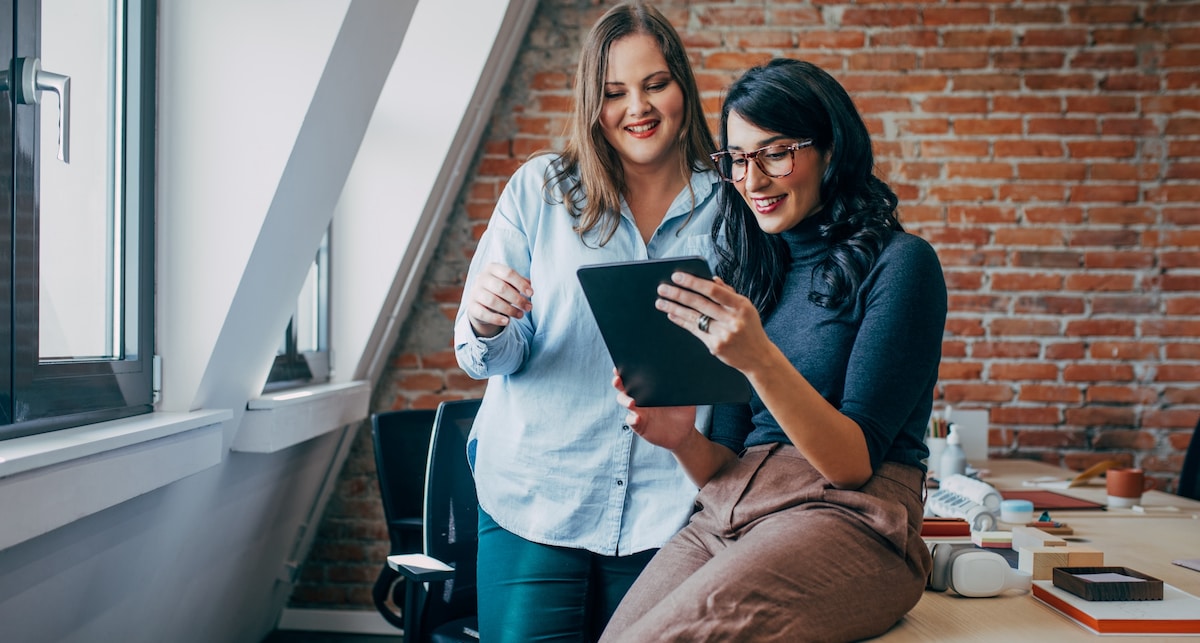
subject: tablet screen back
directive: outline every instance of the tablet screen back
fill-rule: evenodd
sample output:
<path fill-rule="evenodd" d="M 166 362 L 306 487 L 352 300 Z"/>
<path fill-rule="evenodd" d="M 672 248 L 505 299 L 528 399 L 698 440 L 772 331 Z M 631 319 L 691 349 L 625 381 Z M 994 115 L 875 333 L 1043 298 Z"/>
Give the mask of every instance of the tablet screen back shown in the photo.
<path fill-rule="evenodd" d="M 670 282 L 671 272 L 680 271 L 707 278 L 712 276 L 707 263 L 700 257 L 673 258 L 591 265 L 579 268 L 577 274 L 604 341 L 628 392 L 641 407 L 676 406 L 748 402 L 751 388 L 744 376 L 712 355 L 701 340 L 669 320 L 665 313 L 655 308 L 658 284 Z"/>

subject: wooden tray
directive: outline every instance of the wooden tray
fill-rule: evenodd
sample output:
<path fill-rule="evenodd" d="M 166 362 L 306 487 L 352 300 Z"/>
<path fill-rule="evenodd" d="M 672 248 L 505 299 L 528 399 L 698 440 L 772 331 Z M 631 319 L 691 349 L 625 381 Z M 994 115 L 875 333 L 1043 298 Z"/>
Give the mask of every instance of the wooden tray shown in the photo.
<path fill-rule="evenodd" d="M 1052 581 L 1053 585 L 1089 601 L 1120 601 L 1163 600 L 1163 581 L 1124 567 L 1057 567 L 1053 569 Z M 1109 580 L 1089 578 L 1086 576 L 1108 574 L 1139 579 L 1142 580 Z"/>

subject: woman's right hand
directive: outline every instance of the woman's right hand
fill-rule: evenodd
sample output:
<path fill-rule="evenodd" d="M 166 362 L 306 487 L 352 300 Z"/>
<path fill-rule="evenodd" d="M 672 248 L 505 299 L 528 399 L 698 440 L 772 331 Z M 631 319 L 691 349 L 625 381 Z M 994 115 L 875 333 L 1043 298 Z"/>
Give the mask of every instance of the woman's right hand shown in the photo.
<path fill-rule="evenodd" d="M 489 263 L 476 279 L 467 299 L 467 318 L 477 337 L 492 337 L 498 334 L 510 323 L 510 318 L 522 318 L 532 307 L 531 299 L 533 292 L 530 281 L 508 266 L 498 263 Z"/>

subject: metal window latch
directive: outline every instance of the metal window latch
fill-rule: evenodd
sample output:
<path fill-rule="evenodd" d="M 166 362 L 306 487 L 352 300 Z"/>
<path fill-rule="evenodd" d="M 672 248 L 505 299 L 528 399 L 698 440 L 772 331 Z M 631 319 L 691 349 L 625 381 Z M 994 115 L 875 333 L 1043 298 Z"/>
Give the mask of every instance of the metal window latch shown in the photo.
<path fill-rule="evenodd" d="M 11 91 L 14 104 L 34 105 L 39 103 L 39 91 L 51 91 L 57 95 L 59 104 L 58 121 L 59 140 L 57 158 L 65 163 L 69 163 L 70 133 L 70 77 L 68 76 L 42 70 L 39 58 L 16 58 L 9 70 L 0 70 L 0 91 Z"/>

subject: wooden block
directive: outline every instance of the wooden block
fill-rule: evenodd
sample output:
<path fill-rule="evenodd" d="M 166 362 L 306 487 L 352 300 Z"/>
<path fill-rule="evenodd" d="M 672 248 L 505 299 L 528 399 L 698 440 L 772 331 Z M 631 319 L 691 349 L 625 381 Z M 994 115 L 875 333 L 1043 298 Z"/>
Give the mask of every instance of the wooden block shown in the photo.
<path fill-rule="evenodd" d="M 1058 547 L 1067 546 L 1067 541 L 1058 536 L 1050 534 L 1040 529 L 1027 526 L 1015 526 L 1011 528 L 1012 538 L 1012 549 L 1044 547 Z"/>
<path fill-rule="evenodd" d="M 971 535 L 972 542 L 979 547 L 988 548 L 999 548 L 1006 549 L 1012 547 L 1012 536 L 1011 532 L 1005 531 L 974 531 Z"/>
<path fill-rule="evenodd" d="M 1036 528 L 1047 533 L 1057 535 L 1070 535 L 1075 532 L 1068 524 L 1054 521 L 1036 521 L 1027 523 L 1026 526 Z"/>
<path fill-rule="evenodd" d="M 1073 567 L 1098 567 L 1104 565 L 1103 558 L 1104 560 L 1103 552 L 1092 548 L 1079 545 L 1070 545 L 1064 548 L 1067 552 L 1068 556 L 1068 566 Z"/>
<path fill-rule="evenodd" d="M 1018 549 L 1018 569 L 1031 574 L 1033 580 L 1052 580 L 1054 567 L 1065 567 L 1069 566 L 1068 548 L 1063 546 L 1053 546 L 1051 547 L 1042 547 L 1022 548 Z"/>

